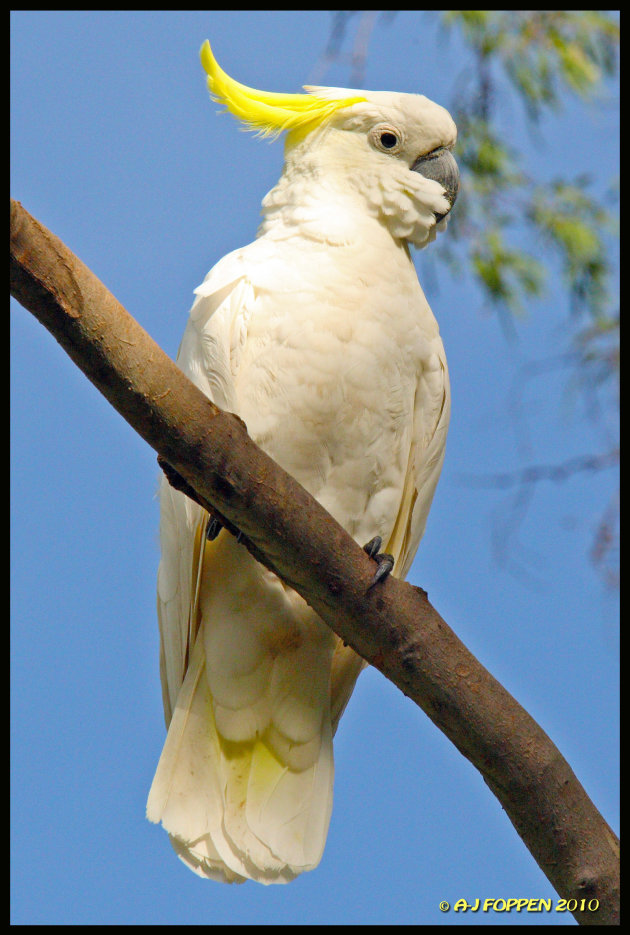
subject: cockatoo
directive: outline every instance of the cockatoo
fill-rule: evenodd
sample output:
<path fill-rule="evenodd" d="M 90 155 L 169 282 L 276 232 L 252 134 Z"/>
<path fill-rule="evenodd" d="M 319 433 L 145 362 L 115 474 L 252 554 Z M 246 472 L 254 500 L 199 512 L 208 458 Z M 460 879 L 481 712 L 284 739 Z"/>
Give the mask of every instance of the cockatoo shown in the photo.
<path fill-rule="evenodd" d="M 425 247 L 443 227 L 457 194 L 459 174 L 452 152 L 457 130 L 447 110 L 420 95 L 305 86 L 305 94 L 267 93 L 238 84 L 220 68 L 207 41 L 200 52 L 211 95 L 249 128 L 269 137 L 287 131 L 282 177 L 262 202 L 263 219 L 254 242 L 220 259 L 198 288 L 177 358 L 180 368 L 217 406 L 240 415 L 254 441 L 295 478 L 362 544 L 377 537 L 394 560 L 393 575 L 406 576 L 421 538 L 443 461 L 450 407 L 447 365 L 438 327 L 415 273 L 408 246 Z M 168 733 L 148 799 L 147 818 L 164 826 L 179 857 L 200 876 L 226 882 L 285 883 L 319 864 L 325 844 L 333 800 L 333 735 L 365 662 L 339 640 L 302 598 L 253 558 L 241 542 L 209 519 L 205 510 L 163 481 L 161 489 L 161 555 L 158 590 L 163 698 Z"/>

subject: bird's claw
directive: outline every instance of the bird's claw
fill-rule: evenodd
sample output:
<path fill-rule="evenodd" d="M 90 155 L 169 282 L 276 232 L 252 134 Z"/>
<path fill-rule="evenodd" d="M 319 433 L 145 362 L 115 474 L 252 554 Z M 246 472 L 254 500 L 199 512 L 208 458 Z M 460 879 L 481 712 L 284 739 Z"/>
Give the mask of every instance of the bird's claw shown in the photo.
<path fill-rule="evenodd" d="M 368 591 L 375 586 L 378 582 L 387 577 L 394 567 L 395 561 L 393 556 L 387 553 L 379 553 L 382 542 L 381 536 L 374 536 L 363 548 L 368 555 L 378 563 L 378 567 L 367 589 Z"/>
<path fill-rule="evenodd" d="M 205 533 L 205 537 L 207 541 L 212 541 L 216 539 L 223 527 L 223 525 L 215 516 L 209 516 L 206 526 Z M 236 534 L 236 538 L 237 544 L 241 544 L 245 537 L 243 533 L 239 530 Z"/>
<path fill-rule="evenodd" d="M 205 537 L 207 541 L 212 541 L 216 539 L 223 527 L 221 522 L 213 516 L 209 516 L 208 519 L 205 532 Z"/>
<path fill-rule="evenodd" d="M 376 536 L 363 546 L 363 550 L 372 558 L 375 558 L 379 551 L 380 547 L 382 543 L 382 539 L 380 536 Z"/>

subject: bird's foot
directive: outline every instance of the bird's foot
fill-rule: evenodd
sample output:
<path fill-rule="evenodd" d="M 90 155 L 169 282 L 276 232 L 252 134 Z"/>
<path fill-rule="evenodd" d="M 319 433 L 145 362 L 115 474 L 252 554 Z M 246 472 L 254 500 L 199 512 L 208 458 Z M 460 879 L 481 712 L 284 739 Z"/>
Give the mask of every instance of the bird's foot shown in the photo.
<path fill-rule="evenodd" d="M 196 492 L 180 474 L 159 454 L 157 458 L 158 463 L 166 478 L 170 486 L 174 489 L 186 495 L 192 500 L 205 508 L 205 504 L 198 496 Z"/>
<path fill-rule="evenodd" d="M 210 515 L 206 524 L 205 537 L 207 541 L 212 541 L 217 538 L 223 527 L 223 524 L 214 516 Z M 243 533 L 240 530 L 236 532 L 236 537 L 237 545 L 241 543 L 245 537 Z"/>
<path fill-rule="evenodd" d="M 209 511 L 209 505 L 198 496 L 196 492 L 188 483 L 162 456 L 158 455 L 158 463 L 170 485 L 175 489 L 187 496 L 207 511 Z M 212 541 L 216 539 L 225 524 L 210 512 L 209 514 L 205 530 L 205 537 L 207 541 Z M 236 537 L 238 545 L 242 542 L 245 537 L 243 533 L 233 528 L 228 527 Z"/>
<path fill-rule="evenodd" d="M 379 582 L 387 577 L 393 569 L 395 561 L 393 556 L 387 553 L 379 553 L 382 542 L 381 536 L 374 536 L 363 548 L 368 555 L 378 563 L 378 567 L 367 590 L 371 589 Z"/>
<path fill-rule="evenodd" d="M 210 515 L 208 518 L 205 531 L 205 539 L 208 541 L 212 541 L 217 538 L 223 526 L 221 522 L 215 517 Z"/>

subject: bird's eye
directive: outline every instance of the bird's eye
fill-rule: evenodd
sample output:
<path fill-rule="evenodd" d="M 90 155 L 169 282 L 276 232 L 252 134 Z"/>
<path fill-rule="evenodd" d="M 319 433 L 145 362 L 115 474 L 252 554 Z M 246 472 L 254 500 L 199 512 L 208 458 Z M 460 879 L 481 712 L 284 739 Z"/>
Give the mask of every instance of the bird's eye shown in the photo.
<path fill-rule="evenodd" d="M 402 133 L 396 128 L 387 124 L 381 124 L 370 129 L 369 138 L 371 143 L 374 148 L 380 151 L 392 154 L 397 153 L 402 149 L 403 143 Z"/>
<path fill-rule="evenodd" d="M 384 131 L 380 136 L 380 142 L 383 147 L 384 148 L 389 150 L 395 147 L 398 141 L 396 135 L 390 132 Z"/>

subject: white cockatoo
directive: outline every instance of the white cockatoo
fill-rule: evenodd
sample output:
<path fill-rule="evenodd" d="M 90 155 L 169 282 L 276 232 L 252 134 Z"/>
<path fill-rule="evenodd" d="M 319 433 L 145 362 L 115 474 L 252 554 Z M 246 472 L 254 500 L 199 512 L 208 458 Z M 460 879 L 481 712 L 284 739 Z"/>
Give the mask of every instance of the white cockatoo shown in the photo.
<path fill-rule="evenodd" d="M 458 189 L 458 169 L 451 152 L 457 131 L 448 111 L 423 96 L 307 86 L 303 95 L 260 92 L 235 82 L 218 65 L 207 41 L 200 53 L 212 97 L 249 127 L 267 136 L 287 131 L 283 175 L 262 202 L 263 219 L 254 242 L 223 257 L 198 287 L 177 360 L 186 375 L 221 408 L 239 414 L 255 442 L 299 481 L 361 545 L 377 536 L 394 559 L 393 575 L 406 576 L 421 538 L 443 461 L 450 406 L 447 366 L 439 329 L 416 276 L 408 245 L 424 247 L 445 224 Z M 333 736 L 364 662 L 329 629 L 299 595 L 254 560 L 241 542 L 209 519 L 202 507 L 161 481 L 161 558 L 158 581 L 162 687 L 168 733 L 149 796 L 146 815 L 164 826 L 178 855 L 200 876 L 227 882 L 284 883 L 319 864 L 325 844 L 333 796 Z"/>

